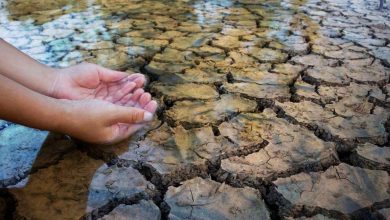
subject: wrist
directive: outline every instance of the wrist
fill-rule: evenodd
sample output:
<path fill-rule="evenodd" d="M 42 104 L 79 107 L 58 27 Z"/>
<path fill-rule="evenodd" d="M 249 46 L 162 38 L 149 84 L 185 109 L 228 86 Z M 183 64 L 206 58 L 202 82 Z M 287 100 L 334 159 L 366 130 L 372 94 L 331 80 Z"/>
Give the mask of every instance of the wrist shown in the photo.
<path fill-rule="evenodd" d="M 41 69 L 41 74 L 43 77 L 46 83 L 45 82 L 45 86 L 43 90 L 43 94 L 50 97 L 55 98 L 56 98 L 54 93 L 55 87 L 57 83 L 59 76 L 59 74 L 57 74 L 58 70 L 58 69 L 47 66 L 42 64 L 43 67 Z"/>
<path fill-rule="evenodd" d="M 51 98 L 51 99 L 55 106 L 55 110 L 51 112 L 53 112 L 53 113 L 50 118 L 52 119 L 52 128 L 49 129 L 60 133 L 70 134 L 71 129 L 74 127 L 74 115 L 72 110 L 73 108 L 73 101 L 71 100 L 61 99 L 57 99 Z"/>

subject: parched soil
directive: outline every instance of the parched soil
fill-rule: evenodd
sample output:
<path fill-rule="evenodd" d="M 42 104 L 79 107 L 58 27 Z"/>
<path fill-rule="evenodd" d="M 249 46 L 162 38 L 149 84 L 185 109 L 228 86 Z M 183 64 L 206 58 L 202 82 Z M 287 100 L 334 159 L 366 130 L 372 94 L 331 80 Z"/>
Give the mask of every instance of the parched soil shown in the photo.
<path fill-rule="evenodd" d="M 379 0 L 220 0 L 134 1 L 124 0 L 70 1 L 0 0 L 0 36 L 40 62 L 57 67 L 64 67 L 85 61 L 128 72 L 141 72 L 148 77 L 147 89 L 160 104 L 156 119 L 134 136 L 116 145 L 102 146 L 87 144 L 64 135 L 35 130 L 5 121 L 0 122 L 0 219 L 237 219 L 388 219 L 390 215 L 390 83 L 390 9 L 377 10 Z"/>

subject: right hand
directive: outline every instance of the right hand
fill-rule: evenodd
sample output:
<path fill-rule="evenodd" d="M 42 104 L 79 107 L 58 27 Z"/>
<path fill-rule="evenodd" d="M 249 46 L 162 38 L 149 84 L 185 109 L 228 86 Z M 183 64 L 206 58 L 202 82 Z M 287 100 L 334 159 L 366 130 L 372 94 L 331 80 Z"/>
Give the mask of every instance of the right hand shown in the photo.
<path fill-rule="evenodd" d="M 153 115 L 157 108 L 157 103 L 150 99 L 150 95 L 145 98 L 141 97 L 137 102 L 137 107 L 116 105 L 106 101 L 94 99 L 86 100 L 60 100 L 63 102 L 66 114 L 62 119 L 65 123 L 61 123 L 63 127 L 59 129 L 72 136 L 91 143 L 108 144 L 118 142 L 128 137 L 144 126 L 144 123 L 153 119 Z"/>

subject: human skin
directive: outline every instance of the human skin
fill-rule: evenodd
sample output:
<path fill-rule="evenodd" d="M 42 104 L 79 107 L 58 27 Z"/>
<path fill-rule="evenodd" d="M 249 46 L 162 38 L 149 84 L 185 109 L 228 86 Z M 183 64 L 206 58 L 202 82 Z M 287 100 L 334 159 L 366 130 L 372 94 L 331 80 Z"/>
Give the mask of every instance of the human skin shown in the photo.
<path fill-rule="evenodd" d="M 0 118 L 22 124 L 30 127 L 64 133 L 85 141 L 95 143 L 114 143 L 126 138 L 144 126 L 146 122 L 151 120 L 157 108 L 157 103 L 151 99 L 151 95 L 142 90 L 145 80 L 142 74 L 134 74 L 130 75 L 126 73 L 107 69 L 93 64 L 86 63 L 63 69 L 51 68 L 37 62 L 4 41 L 0 39 L 0 94 Z"/>

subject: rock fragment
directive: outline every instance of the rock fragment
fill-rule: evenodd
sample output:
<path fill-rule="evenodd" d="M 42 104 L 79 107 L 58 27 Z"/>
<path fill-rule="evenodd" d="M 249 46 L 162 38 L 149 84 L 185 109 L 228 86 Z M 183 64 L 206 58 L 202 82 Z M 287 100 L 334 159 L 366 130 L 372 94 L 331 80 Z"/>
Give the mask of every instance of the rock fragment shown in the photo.
<path fill-rule="evenodd" d="M 304 100 L 311 101 L 315 103 L 319 104 L 321 99 L 320 95 L 316 92 L 316 86 L 311 84 L 307 83 L 300 78 L 298 78 L 298 79 L 294 84 L 294 88 L 293 86 L 294 93 L 292 99 L 293 97 L 294 101 L 300 101 Z"/>
<path fill-rule="evenodd" d="M 165 74 L 159 75 L 159 79 L 158 81 L 167 85 L 172 85 L 190 83 L 197 83 L 208 84 L 213 83 L 213 84 L 217 83 L 220 84 L 224 81 L 226 81 L 226 76 L 223 74 L 219 73 L 215 70 L 211 70 L 198 68 L 190 68 L 182 70 L 185 73 L 181 73 Z"/>
<path fill-rule="evenodd" d="M 84 50 L 97 50 L 106 49 L 110 49 L 114 47 L 114 44 L 112 42 L 108 41 L 99 41 L 101 42 L 91 43 L 79 43 L 77 46 Z"/>
<path fill-rule="evenodd" d="M 272 73 L 267 71 L 259 71 L 258 68 L 246 67 L 244 68 L 236 69 L 232 69 L 231 71 L 231 75 L 235 81 L 241 82 L 245 82 L 254 83 L 262 85 L 289 85 L 294 81 L 297 76 L 298 75 L 288 75 L 276 73 Z"/>
<path fill-rule="evenodd" d="M 349 77 L 358 82 L 367 84 L 367 83 L 371 84 L 375 83 L 382 84 L 387 83 L 390 76 L 390 72 L 389 68 L 385 67 L 379 63 L 375 61 L 372 65 L 362 66 L 359 67 L 351 65 L 347 66 L 351 71 L 347 72 L 348 77 Z"/>
<path fill-rule="evenodd" d="M 111 202 L 120 201 L 128 201 L 135 200 L 136 197 L 149 199 L 154 197 L 157 193 L 155 186 L 149 182 L 136 170 L 130 167 L 123 167 L 102 165 L 95 173 L 90 184 L 89 188 L 88 201 L 86 210 L 88 213 L 93 211 L 96 212 L 103 208 Z"/>
<path fill-rule="evenodd" d="M 195 53 L 200 56 L 206 57 L 207 56 L 220 55 L 224 54 L 224 50 L 220 49 L 221 48 L 214 47 L 207 45 L 205 45 L 198 48 L 190 48 L 190 52 L 191 51 Z"/>
<path fill-rule="evenodd" d="M 303 65 L 310 66 L 320 66 L 318 67 L 325 66 L 333 66 L 337 65 L 338 61 L 334 59 L 326 59 L 321 56 L 312 54 L 307 55 L 297 56 L 296 56 L 291 59 L 292 61 Z"/>
<path fill-rule="evenodd" d="M 350 159 L 353 164 L 364 168 L 373 169 L 379 169 L 389 171 L 390 169 L 390 149 L 387 147 L 379 147 L 375 145 L 368 143 L 364 143 L 366 144 L 362 144 L 357 147 L 355 152 L 351 155 L 351 159 Z"/>
<path fill-rule="evenodd" d="M 160 76 L 168 74 L 183 73 L 185 69 L 188 69 L 192 67 L 192 64 L 178 64 L 164 63 L 153 61 L 152 61 L 145 67 L 148 73 L 152 74 L 153 76 L 160 77 Z"/>
<path fill-rule="evenodd" d="M 385 102 L 386 97 L 382 90 L 377 86 L 373 85 L 365 85 L 354 83 L 350 83 L 350 85 L 341 87 L 336 86 L 336 87 L 321 85 L 318 88 L 318 92 L 322 99 L 328 101 L 326 102 L 335 101 L 339 101 L 339 100 L 344 98 L 345 97 L 354 97 L 360 99 L 365 99 L 367 98 L 377 100 L 381 102 Z"/>
<path fill-rule="evenodd" d="M 160 48 L 168 45 L 169 42 L 167 40 L 153 39 L 149 39 L 141 37 L 122 37 L 117 40 L 118 45 L 119 44 L 129 46 L 141 46 L 147 48 L 153 49 L 157 51 Z"/>
<path fill-rule="evenodd" d="M 160 220 L 161 218 L 161 214 L 159 208 L 151 201 L 141 200 L 138 204 L 128 205 L 124 205 L 122 204 L 118 206 L 114 209 L 108 214 L 98 219 L 101 220 L 109 220 L 113 219 L 118 220 Z"/>
<path fill-rule="evenodd" d="M 388 220 L 388 216 L 390 216 L 390 208 L 385 208 L 380 210 L 379 210 L 375 213 L 382 215 L 380 216 L 384 218 L 384 219 Z"/>
<path fill-rule="evenodd" d="M 199 84 L 189 83 L 185 84 L 167 85 L 157 83 L 150 86 L 152 87 L 151 91 L 160 94 L 164 96 L 166 100 L 170 100 L 172 101 L 188 99 L 191 100 L 195 99 L 202 100 L 215 99 L 219 97 L 219 95 L 215 88 L 211 86 L 203 84 Z"/>
<path fill-rule="evenodd" d="M 364 59 L 370 57 L 363 51 L 359 52 L 352 50 L 351 50 L 347 48 L 343 48 L 345 49 L 334 51 L 325 51 L 324 54 L 325 57 L 335 59 L 342 59 L 351 60 Z"/>
<path fill-rule="evenodd" d="M 270 219 L 269 213 L 259 192 L 254 189 L 248 187 L 242 188 L 236 188 L 223 184 L 218 183 L 208 179 L 202 179 L 198 177 L 184 182 L 178 187 L 169 187 L 164 199 L 171 209 L 169 216 L 170 219 L 181 219 L 185 218 L 200 219 Z"/>
<path fill-rule="evenodd" d="M 180 63 L 191 63 L 191 62 L 194 58 L 194 54 L 190 51 L 180 51 L 175 49 L 167 48 L 161 53 L 156 54 L 153 58 L 154 61 L 166 63 L 171 63 L 175 64 Z"/>
<path fill-rule="evenodd" d="M 133 59 L 129 59 L 129 55 L 127 53 L 120 51 L 115 51 L 111 49 L 104 49 L 100 50 L 97 50 L 93 52 L 91 53 L 93 53 L 95 57 L 89 58 L 86 60 L 89 62 L 98 64 L 103 66 L 107 68 L 118 70 L 124 70 L 131 67 L 139 67 L 143 65 L 145 61 L 141 58 Z"/>
<path fill-rule="evenodd" d="M 166 112 L 167 119 L 176 124 L 192 124 L 196 125 L 205 124 L 212 124 L 216 123 L 233 114 L 241 112 L 247 112 L 254 111 L 257 107 L 256 102 L 251 100 L 234 95 L 229 94 L 227 95 L 222 95 L 219 100 L 211 101 L 184 101 L 176 102 L 173 107 Z"/>
<path fill-rule="evenodd" d="M 307 81 L 313 83 L 311 84 L 324 85 L 335 85 L 337 86 L 348 85 L 350 81 L 351 80 L 347 77 L 350 71 L 346 68 L 342 67 L 328 67 L 325 66 L 321 67 L 309 68 L 303 78 Z"/>
<path fill-rule="evenodd" d="M 15 124 L 12 124 L 0 131 L 0 187 L 5 187 L 15 184 L 24 178 L 26 178 L 33 165 L 35 158 L 39 151 L 47 136 L 48 132 L 44 131 L 41 131 Z"/>
<path fill-rule="evenodd" d="M 281 101 L 286 101 L 290 99 L 289 87 L 286 85 L 261 85 L 254 83 L 224 83 L 223 88 L 227 91 L 231 93 L 236 93 L 243 94 L 247 96 L 256 98 L 265 99 L 275 99 Z"/>
<path fill-rule="evenodd" d="M 304 55 L 308 53 L 309 51 L 309 44 L 304 42 L 305 41 L 298 42 L 301 40 L 296 41 L 292 36 L 290 38 L 285 41 L 279 42 L 272 41 L 269 45 L 269 47 L 282 50 L 291 55 Z"/>
<path fill-rule="evenodd" d="M 348 118 L 355 116 L 363 116 L 371 113 L 372 110 L 375 104 L 368 102 L 368 99 L 364 99 L 355 97 L 346 97 L 337 102 L 335 102 L 331 104 L 328 104 L 324 107 L 327 109 L 334 112 L 339 116 L 343 117 Z"/>
<path fill-rule="evenodd" d="M 195 34 L 182 37 L 178 37 L 174 39 L 170 46 L 171 47 L 175 49 L 181 50 L 185 50 L 191 48 L 198 48 L 204 45 L 209 41 L 208 36 L 209 38 L 209 34 L 208 34 L 198 33 L 200 34 Z"/>
<path fill-rule="evenodd" d="M 249 35 L 253 32 L 251 30 L 247 29 L 240 29 L 232 27 L 224 27 L 222 31 L 221 32 L 222 34 L 230 36 L 242 36 Z"/>
<path fill-rule="evenodd" d="M 376 48 L 371 52 L 374 54 L 375 58 L 376 57 L 382 60 L 383 60 L 384 63 L 388 66 L 390 66 L 390 58 L 389 60 L 390 55 L 390 51 L 389 47 L 378 47 Z"/>
<path fill-rule="evenodd" d="M 240 41 L 239 43 L 238 37 L 230 36 L 221 36 L 216 39 L 216 40 L 212 42 L 213 46 L 214 46 L 225 49 L 225 50 L 230 49 L 238 48 L 240 45 Z"/>
<path fill-rule="evenodd" d="M 290 75 L 295 77 L 298 76 L 301 71 L 305 69 L 305 67 L 301 65 L 287 63 L 283 63 L 281 64 L 275 64 L 273 70 L 272 68 L 272 72 L 281 73 L 281 74 Z"/>
<path fill-rule="evenodd" d="M 282 63 L 286 61 L 288 57 L 288 55 L 278 50 L 266 48 L 250 47 L 246 48 L 241 49 L 242 52 L 250 55 L 256 58 L 261 62 L 276 63 Z"/>
<path fill-rule="evenodd" d="M 365 208 L 370 207 L 377 202 L 382 202 L 389 198 L 388 190 L 389 176 L 386 171 L 370 170 L 354 167 L 343 163 L 337 166 L 333 166 L 322 172 L 302 173 L 284 178 L 280 178 L 273 182 L 276 185 L 274 190 L 278 193 L 291 204 L 292 212 L 301 212 L 304 206 L 307 213 L 314 213 L 314 210 L 320 208 L 325 213 L 335 212 L 339 216 L 344 218 L 356 211 Z"/>

